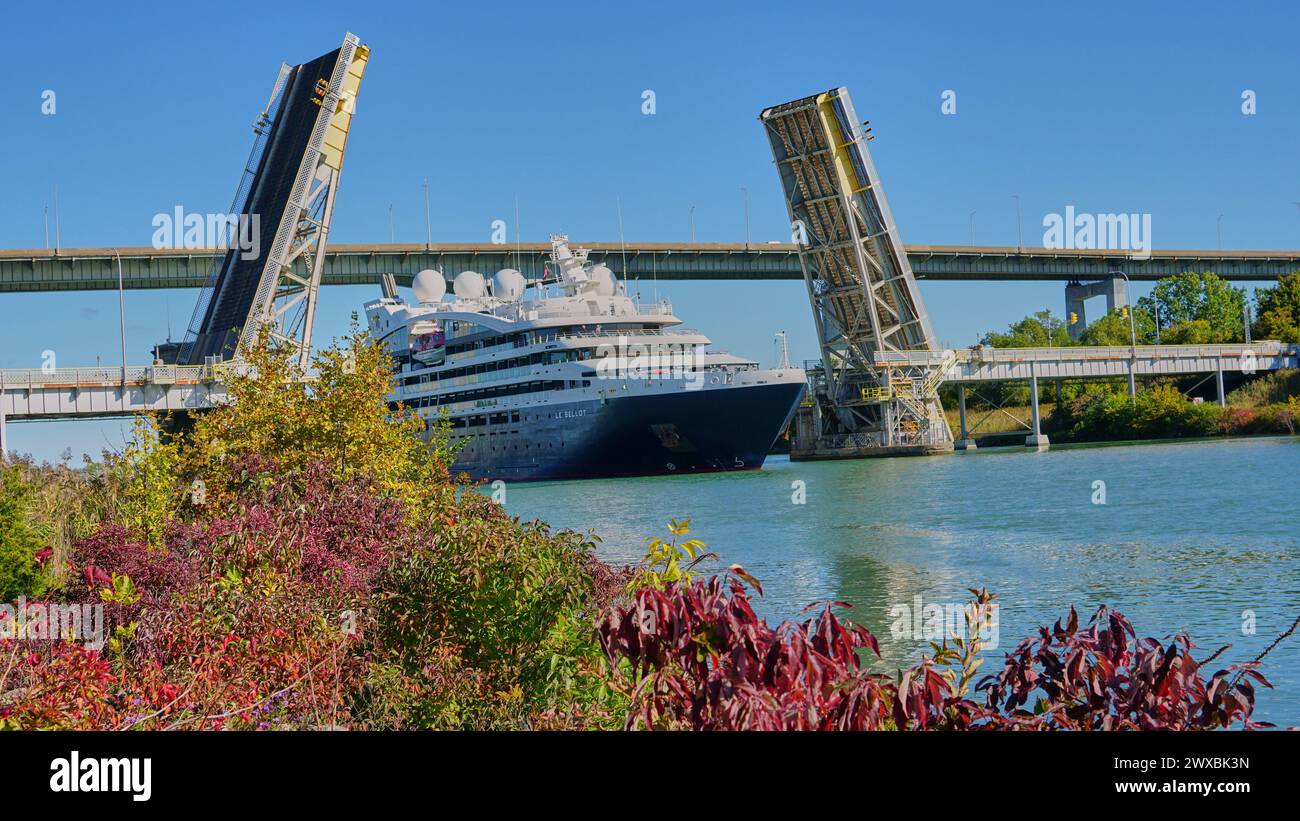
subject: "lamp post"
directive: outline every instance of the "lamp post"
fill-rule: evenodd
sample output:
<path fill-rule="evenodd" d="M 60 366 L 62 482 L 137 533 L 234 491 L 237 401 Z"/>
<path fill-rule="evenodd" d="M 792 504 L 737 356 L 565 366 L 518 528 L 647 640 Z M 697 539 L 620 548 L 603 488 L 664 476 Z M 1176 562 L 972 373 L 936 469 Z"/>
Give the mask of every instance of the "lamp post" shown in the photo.
<path fill-rule="evenodd" d="M 1016 194 L 1012 195 L 1016 202 L 1017 214 L 1018 240 L 1018 251 L 1023 251 L 1023 234 L 1021 210 L 1021 204 L 1020 195 Z"/>
<path fill-rule="evenodd" d="M 696 233 L 694 215 L 695 209 L 695 205 L 691 205 L 689 211 L 690 233 L 692 243 L 696 242 Z"/>
<path fill-rule="evenodd" d="M 428 178 L 424 178 L 423 186 L 424 194 L 426 217 L 426 250 L 430 250 L 432 242 L 431 237 L 431 216 L 429 194 L 429 189 Z"/>
<path fill-rule="evenodd" d="M 1218 246 L 1218 250 L 1222 251 L 1222 246 L 1221 223 L 1223 215 L 1221 212 L 1216 219 L 1216 229 Z"/>
<path fill-rule="evenodd" d="M 119 321 L 121 352 L 121 377 L 123 388 L 125 388 L 127 380 L 126 349 L 124 313 L 124 282 L 120 254 L 117 249 L 112 249 L 115 257 L 119 283 Z"/>
<path fill-rule="evenodd" d="M 744 196 L 745 217 L 746 229 L 746 248 L 748 249 L 751 244 L 750 217 L 749 210 L 749 199 L 747 187 L 742 186 L 740 190 L 743 192 Z"/>
<path fill-rule="evenodd" d="M 1133 405 L 1136 406 L 1136 387 L 1135 382 L 1136 348 L 1135 322 L 1133 305 L 1127 305 L 1129 318 L 1131 342 L 1131 355 L 1128 374 L 1129 390 Z M 1126 283 L 1126 296 L 1131 293 L 1131 282 L 1126 273 L 1121 270 L 1116 270 L 1115 273 L 1124 278 Z"/>
<path fill-rule="evenodd" d="M 974 247 L 975 241 L 975 216 L 977 212 L 976 210 L 972 210 L 969 214 L 970 220 L 970 231 L 971 237 L 970 244 Z"/>

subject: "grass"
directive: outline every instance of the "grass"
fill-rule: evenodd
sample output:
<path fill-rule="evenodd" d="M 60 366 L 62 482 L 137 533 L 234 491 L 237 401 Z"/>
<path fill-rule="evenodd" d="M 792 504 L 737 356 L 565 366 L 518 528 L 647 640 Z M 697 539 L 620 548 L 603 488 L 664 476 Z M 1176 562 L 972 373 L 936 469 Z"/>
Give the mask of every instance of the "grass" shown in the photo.
<path fill-rule="evenodd" d="M 1009 406 L 1001 409 L 971 408 L 968 403 L 967 420 L 971 435 L 976 438 L 992 434 L 1009 433 L 1020 431 L 1028 434 L 1028 428 L 1031 424 L 1031 407 L 1027 405 L 1023 406 Z M 945 408 L 945 413 L 950 427 L 955 437 L 960 436 L 960 422 L 958 408 Z M 1054 409 L 1055 403 L 1041 402 L 1040 407 L 1040 420 L 1046 421 Z M 1016 420 L 1024 424 L 1017 424 Z"/>

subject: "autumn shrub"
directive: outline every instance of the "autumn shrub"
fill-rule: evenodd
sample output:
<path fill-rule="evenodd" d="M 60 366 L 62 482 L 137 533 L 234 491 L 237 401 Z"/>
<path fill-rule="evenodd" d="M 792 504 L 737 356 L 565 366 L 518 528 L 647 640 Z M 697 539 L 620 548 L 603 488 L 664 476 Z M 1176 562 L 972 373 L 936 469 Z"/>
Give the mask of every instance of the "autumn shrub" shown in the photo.
<path fill-rule="evenodd" d="M 1292 397 L 1285 403 L 1270 404 L 1258 410 L 1256 417 L 1259 432 L 1273 433 L 1296 434 L 1298 424 L 1300 424 L 1300 397 Z"/>
<path fill-rule="evenodd" d="M 570 531 L 552 532 L 541 523 L 519 524 L 488 498 L 472 493 L 441 513 L 440 522 L 382 573 L 375 639 L 377 657 L 430 694 L 419 707 L 421 714 L 436 718 L 432 726 L 495 726 L 518 723 L 538 711 L 553 712 L 563 704 L 582 700 L 598 712 L 604 684 L 594 664 L 599 658 L 592 631 L 596 617 L 611 597 L 596 586 L 609 572 L 598 570 L 591 539 Z M 430 677 L 447 677 L 442 665 L 426 666 L 429 655 L 444 661 L 452 652 L 462 667 L 477 671 L 474 680 L 481 691 L 508 693 L 515 701 L 515 715 L 495 714 L 454 688 L 444 693 L 431 686 Z M 454 694 L 460 710 L 433 703 Z"/>
<path fill-rule="evenodd" d="M 1268 686 L 1255 661 L 1228 665 L 1205 677 L 1186 634 L 1167 640 L 1140 638 L 1123 616 L 1102 606 L 1083 627 L 1072 608 L 1067 619 L 1022 642 L 1006 658 L 1001 672 L 973 682 L 983 656 L 978 630 L 968 630 L 968 638 L 933 646 L 934 653 L 892 677 L 863 668 L 862 653 L 880 654 L 872 633 L 836 614 L 844 603 L 820 604 L 813 619 L 771 627 L 753 612 L 749 590 L 762 588 L 735 566 L 727 575 L 639 589 L 631 602 L 611 608 L 599 628 L 601 643 L 618 686 L 630 702 L 624 721 L 626 728 L 716 730 L 814 730 L 1135 729 L 1190 730 L 1269 726 L 1252 720 L 1256 684 Z M 983 590 L 976 593 L 967 611 L 967 628 L 979 626 L 994 598 Z"/>
<path fill-rule="evenodd" d="M 378 347 L 359 332 L 317 358 L 319 377 L 307 385 L 294 381 L 287 360 L 266 343 L 250 352 L 250 370 L 232 378 L 232 403 L 164 436 L 156 425 L 140 420 L 125 450 L 108 458 L 88 484 L 98 496 L 101 517 L 68 551 L 60 603 L 104 605 L 104 646 L 87 647 L 83 635 L 46 643 L 0 640 L 0 728 L 49 729 L 463 728 L 612 726 L 623 707 L 606 683 L 593 627 L 597 617 L 622 591 L 626 578 L 594 557 L 591 538 L 522 523 L 448 472 L 452 448 L 441 433 L 387 401 L 392 375 Z"/>

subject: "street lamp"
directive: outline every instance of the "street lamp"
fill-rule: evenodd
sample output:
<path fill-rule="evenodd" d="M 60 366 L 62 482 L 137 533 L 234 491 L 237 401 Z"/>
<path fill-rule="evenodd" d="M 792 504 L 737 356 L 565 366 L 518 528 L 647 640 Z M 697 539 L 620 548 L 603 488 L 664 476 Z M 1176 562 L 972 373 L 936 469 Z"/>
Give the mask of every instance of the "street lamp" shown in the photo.
<path fill-rule="evenodd" d="M 969 215 L 970 219 L 971 245 L 974 246 L 975 242 L 975 216 L 977 212 L 976 210 L 972 210 Z"/>
<path fill-rule="evenodd" d="M 1010 195 L 1016 200 L 1018 235 L 1018 251 L 1023 251 L 1023 235 L 1021 211 L 1021 204 L 1020 195 L 1014 194 Z"/>
<path fill-rule="evenodd" d="M 1131 353 L 1128 376 L 1130 395 L 1135 408 L 1136 405 L 1135 365 L 1137 357 L 1134 312 L 1132 304 L 1127 306 L 1130 323 Z M 1131 291 L 1131 282 L 1125 272 L 1117 269 L 1114 273 L 1124 278 L 1126 283 L 1126 300 Z"/>
<path fill-rule="evenodd" d="M 744 193 L 745 212 L 746 232 L 746 248 L 750 248 L 751 240 L 749 206 L 748 188 L 742 186 L 740 190 Z"/>
<path fill-rule="evenodd" d="M 112 249 L 115 257 L 119 283 L 119 320 L 121 351 L 121 376 L 123 388 L 125 388 L 127 380 L 126 349 L 124 314 L 124 282 L 120 254 L 117 249 Z"/>
<path fill-rule="evenodd" d="M 691 240 L 693 244 L 696 240 L 696 235 L 694 215 L 695 209 L 695 205 L 691 205 L 689 211 L 690 230 Z"/>
<path fill-rule="evenodd" d="M 1216 227 L 1218 246 L 1218 250 L 1222 250 L 1221 221 L 1224 214 L 1220 213 L 1216 220 Z"/>

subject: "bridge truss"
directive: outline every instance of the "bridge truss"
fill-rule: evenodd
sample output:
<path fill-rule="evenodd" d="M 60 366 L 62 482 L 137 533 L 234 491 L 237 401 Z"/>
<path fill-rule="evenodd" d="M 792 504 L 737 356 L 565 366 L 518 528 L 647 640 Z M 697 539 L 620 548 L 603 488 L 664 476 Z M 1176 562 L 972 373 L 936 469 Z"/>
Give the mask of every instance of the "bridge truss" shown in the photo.
<path fill-rule="evenodd" d="M 236 193 L 225 252 L 216 259 L 198 301 L 185 341 L 163 357 L 169 361 L 192 365 L 237 359 L 265 328 L 273 339 L 290 348 L 304 369 L 309 359 L 316 303 L 324 267 L 326 247 L 348 133 L 369 49 L 349 32 L 339 48 L 303 65 L 280 67 L 269 103 L 253 127 L 257 136 Z M 252 238 L 249 247 L 241 247 L 238 238 Z"/>
<path fill-rule="evenodd" d="M 763 110 L 759 119 L 764 124 L 783 189 L 819 338 L 823 363 L 821 384 L 815 386 L 813 404 L 801 410 L 793 455 L 809 457 L 914 451 L 951 450 L 953 440 L 937 394 L 947 362 L 929 358 L 877 361 L 878 354 L 922 351 L 936 353 L 935 339 L 921 296 L 847 90 L 839 88 Z"/>

